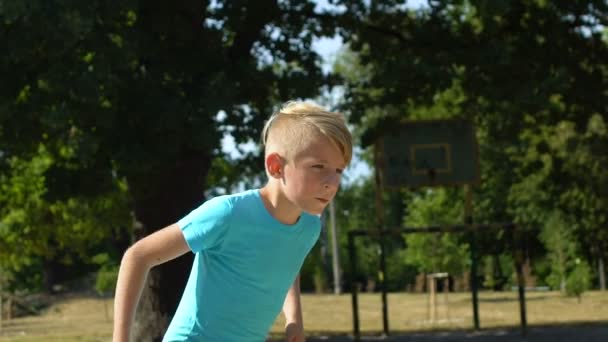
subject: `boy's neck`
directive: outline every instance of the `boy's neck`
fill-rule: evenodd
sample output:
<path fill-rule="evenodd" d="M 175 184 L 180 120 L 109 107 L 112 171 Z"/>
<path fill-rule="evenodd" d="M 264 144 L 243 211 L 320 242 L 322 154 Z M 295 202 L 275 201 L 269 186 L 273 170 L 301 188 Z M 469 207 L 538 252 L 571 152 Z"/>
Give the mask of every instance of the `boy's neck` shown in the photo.
<path fill-rule="evenodd" d="M 281 190 L 277 186 L 270 181 L 267 185 L 260 189 L 260 193 L 264 206 L 275 219 L 284 224 L 291 225 L 297 222 L 302 212 L 300 208 L 298 208 L 285 197 Z"/>

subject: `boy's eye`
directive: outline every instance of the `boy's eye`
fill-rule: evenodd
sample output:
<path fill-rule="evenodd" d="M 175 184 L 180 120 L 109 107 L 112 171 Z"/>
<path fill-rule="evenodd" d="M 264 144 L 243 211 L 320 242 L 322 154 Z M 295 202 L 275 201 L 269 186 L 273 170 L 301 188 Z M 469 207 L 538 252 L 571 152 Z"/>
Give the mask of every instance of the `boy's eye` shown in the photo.
<path fill-rule="evenodd" d="M 318 164 L 314 165 L 313 164 L 313 168 L 323 169 L 324 167 L 324 165 Z"/>

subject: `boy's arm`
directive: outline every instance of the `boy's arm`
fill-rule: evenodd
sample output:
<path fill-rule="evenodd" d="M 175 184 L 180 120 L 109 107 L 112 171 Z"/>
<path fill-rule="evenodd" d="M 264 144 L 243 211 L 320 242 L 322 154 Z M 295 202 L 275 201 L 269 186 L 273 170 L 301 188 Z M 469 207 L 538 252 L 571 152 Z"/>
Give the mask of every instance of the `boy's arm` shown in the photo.
<path fill-rule="evenodd" d="M 285 328 L 287 341 L 290 342 L 302 342 L 305 340 L 304 335 L 302 313 L 300 297 L 300 276 L 298 275 L 289 290 L 286 296 L 283 307 L 283 312 L 285 316 L 286 322 Z"/>
<path fill-rule="evenodd" d="M 138 241 L 126 251 L 122 259 L 117 282 L 114 303 L 114 321 L 113 342 L 129 342 L 129 336 L 137 305 L 149 270 L 153 267 L 173 259 L 184 254 L 190 250 L 178 225 L 173 224 L 154 233 Z"/>

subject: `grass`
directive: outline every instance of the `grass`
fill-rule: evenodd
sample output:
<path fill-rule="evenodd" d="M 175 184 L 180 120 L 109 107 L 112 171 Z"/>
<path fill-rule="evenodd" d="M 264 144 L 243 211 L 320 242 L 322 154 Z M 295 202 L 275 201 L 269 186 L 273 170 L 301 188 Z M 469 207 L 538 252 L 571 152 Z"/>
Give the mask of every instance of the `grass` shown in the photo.
<path fill-rule="evenodd" d="M 112 327 L 111 319 L 106 318 L 105 308 L 111 309 L 112 301 L 85 297 L 72 296 L 59 300 L 40 315 L 14 319 L 9 321 L 3 321 L 0 330 L 0 342 L 58 341 L 67 342 L 76 341 L 93 342 L 110 340 Z M 437 298 L 437 314 L 435 323 L 428 320 L 428 297 L 424 294 L 406 294 L 400 293 L 388 295 L 389 323 L 391 331 L 421 331 L 459 329 L 470 329 L 472 325 L 472 307 L 470 293 L 449 293 L 447 311 L 443 301 L 443 294 Z M 608 292 L 586 292 L 580 305 L 575 298 L 564 297 L 556 292 L 543 292 L 527 293 L 527 316 L 529 325 L 545 325 L 602 322 L 608 321 Z M 352 333 L 352 325 L 351 298 L 349 294 L 339 295 L 314 295 L 304 294 L 302 298 L 306 331 L 310 334 L 330 334 L 343 335 Z M 481 292 L 479 296 L 480 319 L 482 328 L 515 327 L 519 325 L 519 306 L 516 292 Z M 382 331 L 381 298 L 379 294 L 361 294 L 359 297 L 361 330 L 363 334 L 374 334 Z M 272 336 L 280 336 L 283 331 L 283 319 L 280 315 L 271 330 Z"/>
<path fill-rule="evenodd" d="M 424 294 L 399 294 L 388 294 L 389 327 L 391 331 L 422 331 L 456 329 L 471 329 L 473 325 L 472 302 L 470 293 L 449 293 L 447 311 L 442 294 L 437 299 L 437 314 L 434 322 L 429 321 L 428 296 Z M 564 323 L 574 323 L 608 321 L 608 292 L 593 291 L 585 294 L 581 303 L 577 303 L 577 298 L 565 297 L 558 292 L 538 292 L 526 294 L 527 322 L 531 325 L 548 325 Z M 337 334 L 351 333 L 353 329 L 350 294 L 338 296 L 329 295 L 303 296 L 303 307 L 306 330 L 310 332 Z M 478 297 L 481 328 L 516 327 L 520 324 L 519 304 L 516 292 L 481 292 Z M 382 331 L 381 296 L 373 294 L 364 294 L 359 296 L 359 306 L 360 328 L 363 333 L 377 333 Z M 278 333 L 282 330 L 283 322 L 280 317 L 271 330 Z"/>

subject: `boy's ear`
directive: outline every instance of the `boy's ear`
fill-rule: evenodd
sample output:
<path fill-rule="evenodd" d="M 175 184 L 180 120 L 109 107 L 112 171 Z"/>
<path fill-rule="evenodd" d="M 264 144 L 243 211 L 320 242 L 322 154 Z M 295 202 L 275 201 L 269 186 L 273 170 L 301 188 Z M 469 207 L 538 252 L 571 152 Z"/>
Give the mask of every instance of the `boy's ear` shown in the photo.
<path fill-rule="evenodd" d="M 281 178 L 282 174 L 283 164 L 281 156 L 277 153 L 276 152 L 270 154 L 265 158 L 265 162 L 267 170 L 271 177 L 277 178 Z"/>

